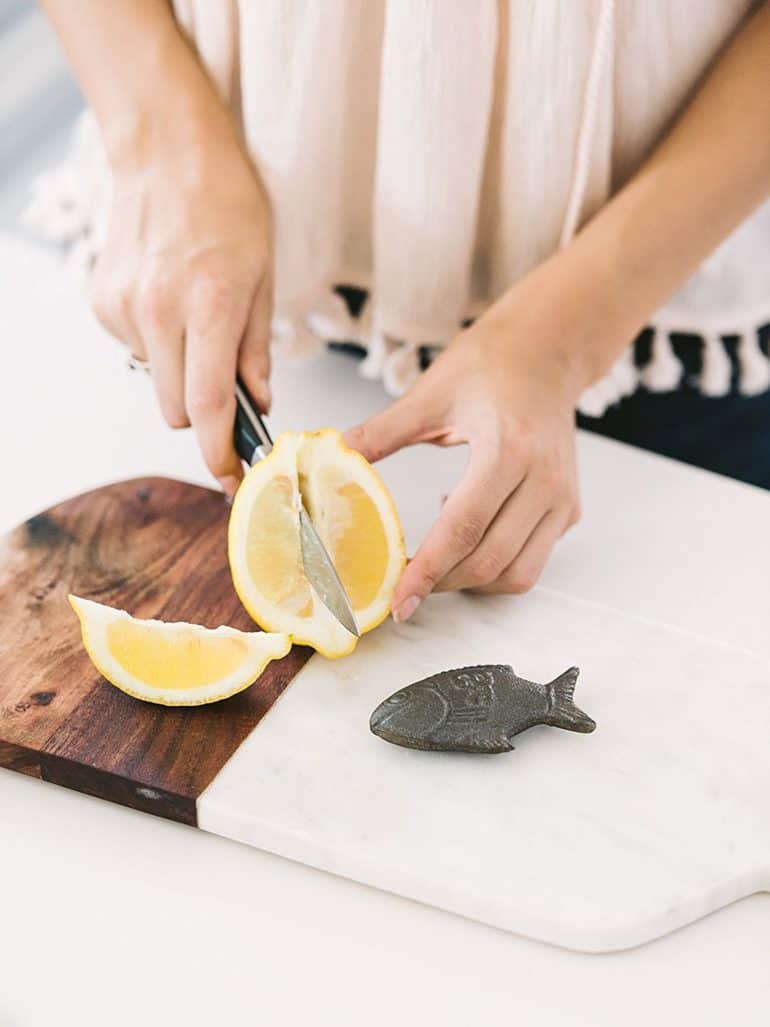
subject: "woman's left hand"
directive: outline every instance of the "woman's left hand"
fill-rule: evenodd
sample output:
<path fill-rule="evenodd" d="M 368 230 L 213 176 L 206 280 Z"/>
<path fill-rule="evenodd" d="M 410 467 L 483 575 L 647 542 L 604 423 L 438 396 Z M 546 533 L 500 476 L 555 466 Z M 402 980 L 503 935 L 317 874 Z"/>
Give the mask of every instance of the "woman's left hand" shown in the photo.
<path fill-rule="evenodd" d="M 376 416 L 348 433 L 346 441 L 373 462 L 414 443 L 431 442 L 440 445 L 469 444 L 470 457 L 466 472 L 446 502 L 439 517 L 405 571 L 394 595 L 393 611 L 396 621 L 407 619 L 427 595 L 434 590 L 471 589 L 484 592 L 524 593 L 535 584 L 557 539 L 579 518 L 575 455 L 575 408 L 578 396 L 587 382 L 581 359 L 583 337 L 591 330 L 593 298 L 565 279 L 557 256 L 528 275 L 467 330 L 462 331 L 405 396 Z"/>

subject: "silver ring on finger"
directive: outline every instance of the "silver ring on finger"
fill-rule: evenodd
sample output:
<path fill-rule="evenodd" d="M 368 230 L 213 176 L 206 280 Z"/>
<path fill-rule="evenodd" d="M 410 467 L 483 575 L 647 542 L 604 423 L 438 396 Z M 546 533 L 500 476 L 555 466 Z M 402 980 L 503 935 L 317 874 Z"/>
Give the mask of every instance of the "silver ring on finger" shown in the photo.
<path fill-rule="evenodd" d="M 131 353 L 126 362 L 127 368 L 132 371 L 143 371 L 149 374 L 150 370 L 150 364 L 148 360 L 138 357 Z"/>

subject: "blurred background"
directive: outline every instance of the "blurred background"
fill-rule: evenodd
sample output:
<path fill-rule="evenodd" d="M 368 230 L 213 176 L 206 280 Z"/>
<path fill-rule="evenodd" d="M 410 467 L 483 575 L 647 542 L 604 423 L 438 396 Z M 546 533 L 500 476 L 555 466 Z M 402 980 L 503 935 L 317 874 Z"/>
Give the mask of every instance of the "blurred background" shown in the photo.
<path fill-rule="evenodd" d="M 38 172 L 51 165 L 65 152 L 71 128 L 84 102 L 70 73 L 57 40 L 43 15 L 32 0 L 0 0 L 0 230 L 32 236 L 21 222 L 21 214 L 29 200 L 31 183 Z"/>

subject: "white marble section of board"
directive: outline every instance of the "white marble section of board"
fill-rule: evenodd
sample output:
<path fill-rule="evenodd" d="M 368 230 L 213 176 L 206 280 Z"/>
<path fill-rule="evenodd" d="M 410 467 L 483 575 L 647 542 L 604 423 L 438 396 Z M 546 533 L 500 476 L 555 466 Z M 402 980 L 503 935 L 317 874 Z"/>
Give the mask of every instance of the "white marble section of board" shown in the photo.
<path fill-rule="evenodd" d="M 199 824 L 206 829 L 329 871 L 525 935 L 578 950 L 607 951 L 643 944 L 740 897 L 770 888 L 770 664 L 752 654 L 540 588 L 524 598 L 441 595 L 426 603 L 412 624 L 388 624 L 363 639 L 353 656 L 334 663 L 315 656 L 199 799 Z M 375 705 L 398 687 L 444 668 L 507 661 L 523 676 L 545 682 L 574 663 L 582 667 L 575 700 L 599 725 L 591 736 L 540 726 L 518 737 L 512 754 L 485 756 L 416 752 L 392 746 L 369 734 L 368 718 Z"/>

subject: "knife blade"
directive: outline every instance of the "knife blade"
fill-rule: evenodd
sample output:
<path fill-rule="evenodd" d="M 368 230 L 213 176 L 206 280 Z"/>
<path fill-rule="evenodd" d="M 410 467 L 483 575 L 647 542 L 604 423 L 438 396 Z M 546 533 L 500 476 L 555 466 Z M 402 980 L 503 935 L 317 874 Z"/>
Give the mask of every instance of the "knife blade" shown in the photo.
<path fill-rule="evenodd" d="M 323 603 L 336 619 L 353 635 L 360 638 L 360 632 L 349 599 L 332 561 L 311 520 L 300 497 L 299 517 L 301 549 L 305 574 Z M 243 382 L 238 377 L 236 385 L 235 447 L 240 457 L 251 466 L 268 455 L 273 446 L 270 434 L 256 406 Z"/>

